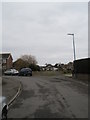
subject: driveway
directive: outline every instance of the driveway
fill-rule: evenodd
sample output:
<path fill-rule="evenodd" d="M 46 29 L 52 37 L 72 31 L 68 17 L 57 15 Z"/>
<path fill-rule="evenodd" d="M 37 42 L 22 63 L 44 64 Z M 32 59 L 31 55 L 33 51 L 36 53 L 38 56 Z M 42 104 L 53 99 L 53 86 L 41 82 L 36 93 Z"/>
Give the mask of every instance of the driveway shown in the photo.
<path fill-rule="evenodd" d="M 17 80 L 22 82 L 23 86 L 23 89 L 20 95 L 13 104 L 9 110 L 8 114 L 8 118 L 88 118 L 88 86 L 85 84 L 83 84 L 69 78 L 61 76 L 46 77 L 42 76 L 34 76 L 30 77 L 13 77 L 13 80 Z"/>

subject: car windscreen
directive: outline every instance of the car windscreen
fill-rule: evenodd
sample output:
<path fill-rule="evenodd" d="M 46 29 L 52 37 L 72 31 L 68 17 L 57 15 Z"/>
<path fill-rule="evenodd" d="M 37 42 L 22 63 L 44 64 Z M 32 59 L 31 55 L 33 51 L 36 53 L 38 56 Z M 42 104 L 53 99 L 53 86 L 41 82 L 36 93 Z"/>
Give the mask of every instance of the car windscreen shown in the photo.
<path fill-rule="evenodd" d="M 21 69 L 21 72 L 26 71 L 33 71 L 29 68 L 25 68 Z"/>

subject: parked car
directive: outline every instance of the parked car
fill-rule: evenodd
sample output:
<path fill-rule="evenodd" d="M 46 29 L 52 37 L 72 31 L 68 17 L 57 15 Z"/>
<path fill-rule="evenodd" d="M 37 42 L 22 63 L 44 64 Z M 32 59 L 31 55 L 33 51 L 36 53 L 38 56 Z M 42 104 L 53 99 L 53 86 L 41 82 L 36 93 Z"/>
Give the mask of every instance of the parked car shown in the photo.
<path fill-rule="evenodd" d="M 15 69 L 10 69 L 8 70 L 7 70 L 3 73 L 6 75 L 18 75 L 19 72 Z"/>
<path fill-rule="evenodd" d="M 28 76 L 28 75 L 32 76 L 32 69 L 30 68 L 22 68 L 19 73 L 19 76 Z"/>

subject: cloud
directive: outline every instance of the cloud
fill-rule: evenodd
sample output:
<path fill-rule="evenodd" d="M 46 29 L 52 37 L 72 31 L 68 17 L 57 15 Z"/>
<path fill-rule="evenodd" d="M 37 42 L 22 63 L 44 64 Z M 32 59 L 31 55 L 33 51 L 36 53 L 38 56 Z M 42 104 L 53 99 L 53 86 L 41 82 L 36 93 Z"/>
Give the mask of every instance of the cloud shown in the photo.
<path fill-rule="evenodd" d="M 88 18 L 88 12 L 87 3 L 3 3 L 3 7 L 2 11 L 3 17 L 2 15 L 3 25 L 3 51 L 8 51 L 12 53 L 14 57 L 14 59 L 16 59 L 22 54 L 29 54 L 29 53 L 36 56 L 38 60 L 39 64 L 43 64 L 47 61 L 49 63 L 54 63 L 58 61 L 64 62 L 68 62 L 73 60 L 73 51 L 72 40 L 72 36 L 67 36 L 67 32 L 74 33 L 75 35 L 75 39 L 76 47 L 78 54 L 77 53 L 77 58 L 87 57 L 88 31 L 88 24 L 87 26 Z"/>

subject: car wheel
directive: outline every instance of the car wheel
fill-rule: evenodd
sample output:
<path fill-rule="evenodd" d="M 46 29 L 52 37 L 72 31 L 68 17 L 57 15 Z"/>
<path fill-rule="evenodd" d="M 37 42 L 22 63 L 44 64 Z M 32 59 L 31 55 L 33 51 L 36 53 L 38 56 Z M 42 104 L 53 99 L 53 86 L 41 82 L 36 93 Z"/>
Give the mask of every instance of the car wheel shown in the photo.
<path fill-rule="evenodd" d="M 32 76 L 32 74 L 29 75 Z"/>

